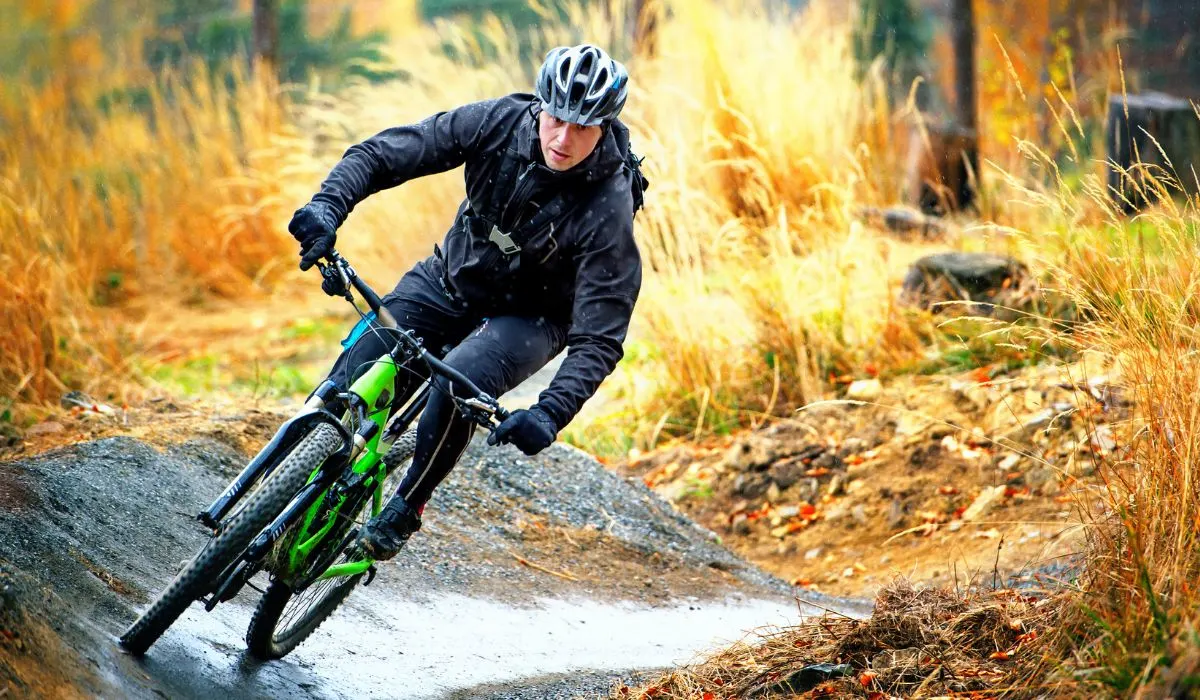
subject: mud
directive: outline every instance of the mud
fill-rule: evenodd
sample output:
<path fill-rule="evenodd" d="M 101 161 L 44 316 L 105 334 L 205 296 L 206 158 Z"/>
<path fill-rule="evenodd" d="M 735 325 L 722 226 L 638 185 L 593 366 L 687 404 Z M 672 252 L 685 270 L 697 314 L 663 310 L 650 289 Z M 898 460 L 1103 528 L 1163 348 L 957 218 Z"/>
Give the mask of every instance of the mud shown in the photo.
<path fill-rule="evenodd" d="M 242 639 L 255 599 L 252 589 L 208 615 L 194 605 L 141 661 L 122 654 L 112 640 L 203 541 L 205 534 L 193 517 L 236 471 L 261 433 L 262 412 L 224 416 L 182 444 L 149 444 L 127 436 L 108 437 L 0 464 L 0 565 L 11 583 L 2 599 L 6 635 L 0 638 L 0 687 L 11 697 L 553 697 L 600 696 L 632 670 L 674 666 L 764 624 L 783 624 L 812 609 L 797 608 L 789 586 L 729 553 L 708 533 L 639 483 L 616 476 L 580 451 L 558 445 L 537 458 L 474 444 L 426 511 L 426 526 L 402 557 L 382 567 L 375 584 L 355 592 L 344 608 L 288 659 L 259 665 L 244 655 Z M 821 598 L 819 604 L 865 613 L 862 604 Z"/>

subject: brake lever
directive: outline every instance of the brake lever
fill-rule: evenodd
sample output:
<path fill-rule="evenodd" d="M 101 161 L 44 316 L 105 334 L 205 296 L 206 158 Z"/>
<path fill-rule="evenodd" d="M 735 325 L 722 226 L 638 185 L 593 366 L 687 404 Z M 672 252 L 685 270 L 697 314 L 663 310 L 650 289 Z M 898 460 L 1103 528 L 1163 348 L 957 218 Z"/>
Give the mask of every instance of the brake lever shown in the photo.
<path fill-rule="evenodd" d="M 342 297 L 348 299 L 352 299 L 349 289 L 349 280 L 347 274 L 340 264 L 334 262 L 327 264 L 317 260 L 316 264 L 323 278 L 321 285 L 322 291 L 332 297 Z"/>

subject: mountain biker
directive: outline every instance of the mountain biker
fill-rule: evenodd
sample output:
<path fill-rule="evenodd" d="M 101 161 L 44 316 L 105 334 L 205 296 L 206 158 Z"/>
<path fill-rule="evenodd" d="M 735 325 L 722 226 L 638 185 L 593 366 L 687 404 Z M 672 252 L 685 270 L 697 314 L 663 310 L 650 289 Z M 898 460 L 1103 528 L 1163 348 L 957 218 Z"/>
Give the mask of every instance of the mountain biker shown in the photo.
<path fill-rule="evenodd" d="M 407 272 L 383 302 L 400 325 L 420 336 L 432 353 L 453 345 L 443 359 L 491 396 L 498 397 L 540 369 L 566 346 L 570 349 L 557 373 L 533 406 L 513 412 L 489 437 L 489 444 L 510 443 L 532 456 L 550 445 L 617 365 L 641 282 L 640 256 L 634 241 L 632 221 L 646 183 L 630 150 L 628 130 L 617 118 L 628 96 L 627 69 L 594 45 L 551 49 L 539 70 L 534 95 L 519 93 L 462 106 L 411 125 L 390 128 L 348 149 L 308 204 L 295 212 L 288 229 L 301 244 L 301 270 L 307 270 L 334 248 L 337 229 L 356 204 L 371 194 L 418 177 L 465 165 L 466 196 L 441 246 Z M 359 545 L 374 559 L 391 559 L 420 526 L 424 505 L 467 447 L 475 428 L 442 392 L 433 391 L 418 423 L 415 453 L 398 491 L 359 534 Z M 328 376 L 343 389 L 388 348 L 368 332 L 338 358 Z M 397 382 L 393 406 L 402 405 L 419 387 L 421 379 L 402 372 Z"/>

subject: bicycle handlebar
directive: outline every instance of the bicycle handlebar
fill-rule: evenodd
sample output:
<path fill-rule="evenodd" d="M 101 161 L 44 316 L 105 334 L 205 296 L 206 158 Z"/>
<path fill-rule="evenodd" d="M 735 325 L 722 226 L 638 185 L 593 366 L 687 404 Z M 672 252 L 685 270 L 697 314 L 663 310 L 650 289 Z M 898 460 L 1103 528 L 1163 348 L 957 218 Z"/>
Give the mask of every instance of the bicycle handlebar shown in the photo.
<path fill-rule="evenodd" d="M 376 292 L 355 272 L 346 259 L 335 250 L 331 250 L 325 257 L 329 264 L 325 265 L 318 261 L 317 266 L 325 280 L 336 280 L 345 297 L 352 300 L 348 289 L 351 285 L 363 298 L 374 312 L 382 326 L 401 331 L 395 334 L 401 342 L 407 343 L 417 357 L 428 365 L 432 373 L 440 376 L 450 382 L 449 393 L 452 399 L 474 410 L 489 413 L 500 421 L 506 420 L 511 413 L 498 404 L 495 398 L 488 395 L 463 374 L 428 352 L 421 342 L 399 326 L 395 319 L 383 304 Z M 470 396 L 461 398 L 454 394 L 452 386 L 456 383 L 465 388 Z M 495 427 L 488 424 L 489 429 Z"/>

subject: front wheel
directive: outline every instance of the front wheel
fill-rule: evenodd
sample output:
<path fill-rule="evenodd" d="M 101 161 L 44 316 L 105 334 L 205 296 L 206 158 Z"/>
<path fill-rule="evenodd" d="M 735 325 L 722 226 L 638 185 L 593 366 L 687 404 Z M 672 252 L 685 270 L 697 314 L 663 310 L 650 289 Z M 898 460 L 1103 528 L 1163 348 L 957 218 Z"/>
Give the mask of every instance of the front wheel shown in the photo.
<path fill-rule="evenodd" d="M 120 637 L 120 645 L 132 654 L 141 655 L 169 628 L 191 603 L 208 593 L 216 577 L 238 558 L 256 535 L 277 516 L 303 486 L 312 472 L 341 446 L 342 440 L 336 429 L 322 422 L 300 441 L 257 490 L 245 497 L 244 505 L 224 523 L 218 533 L 209 540 L 195 557 L 185 565 L 145 612 Z"/>
<path fill-rule="evenodd" d="M 281 658 L 292 651 L 310 635 L 336 610 L 362 578 L 362 574 L 315 580 L 302 590 L 293 590 L 291 584 L 279 578 L 272 580 L 258 604 L 247 631 L 246 639 L 249 653 L 257 658 L 267 660 Z M 383 491 L 386 498 L 395 490 L 415 449 L 416 435 L 415 430 L 409 430 L 396 439 L 386 460 L 393 466 L 385 482 Z M 366 497 L 354 521 L 355 528 L 360 529 L 371 516 L 372 498 Z M 346 551 L 329 558 L 342 562 L 348 561 L 356 550 L 352 542 L 347 544 Z M 321 557 L 320 552 L 313 552 L 312 557 Z M 330 538 L 334 547 L 339 543 Z"/>

